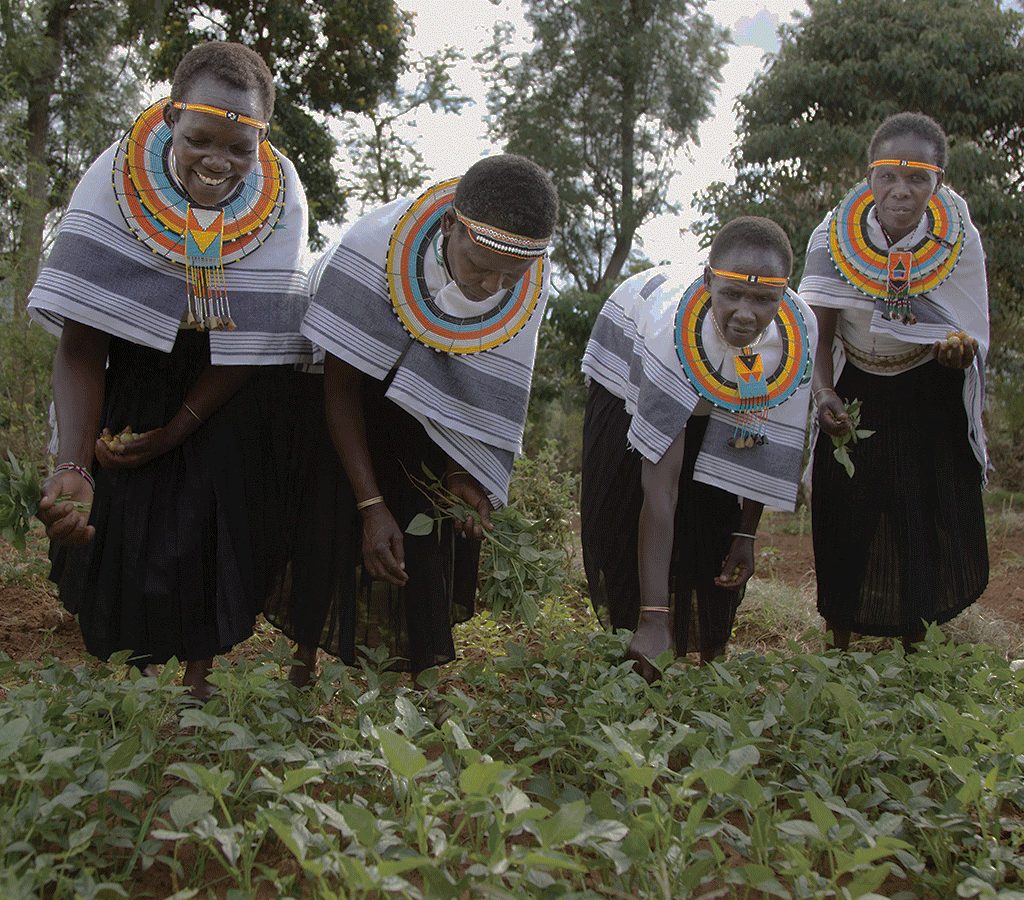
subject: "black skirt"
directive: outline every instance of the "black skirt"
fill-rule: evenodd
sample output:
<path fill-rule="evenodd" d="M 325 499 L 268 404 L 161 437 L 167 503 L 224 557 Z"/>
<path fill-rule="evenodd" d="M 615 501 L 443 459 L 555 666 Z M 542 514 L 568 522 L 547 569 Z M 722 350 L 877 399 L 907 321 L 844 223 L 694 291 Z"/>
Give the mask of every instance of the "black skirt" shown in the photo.
<path fill-rule="evenodd" d="M 281 368 L 261 369 L 179 447 L 136 469 L 109 471 L 94 466 L 96 485 L 91 518 L 97 534 L 91 544 L 75 547 L 51 545 L 51 577 L 67 610 L 77 615 L 87 650 L 104 660 L 116 651 L 130 650 L 137 665 L 213 657 L 250 636 L 265 587 L 267 549 L 281 525 L 272 518 L 278 504 L 272 472 L 271 430 Z M 111 339 L 101 425 L 116 433 L 128 425 L 140 433 L 165 425 L 180 409 L 188 390 L 209 363 L 209 336 L 193 331 L 182 331 L 169 354 L 115 338 Z"/>
<path fill-rule="evenodd" d="M 403 535 L 407 583 L 403 588 L 370 578 L 361 567 L 361 520 L 341 462 L 329 438 L 323 411 L 323 376 L 300 375 L 295 378 L 295 407 L 301 414 L 290 453 L 288 551 L 265 605 L 266 618 L 300 644 L 316 645 L 349 664 L 357 662 L 357 647 L 386 647 L 397 671 L 420 671 L 456 658 L 451 626 L 473 616 L 480 544 L 457 536 L 447 522 L 425 536 Z M 431 503 L 415 486 L 409 477 L 423 478 L 424 466 L 437 476 L 444 475 L 447 459 L 416 419 L 385 397 L 383 382 L 364 376 L 363 398 L 368 444 L 379 487 L 395 520 L 403 531 L 419 512 L 433 514 Z"/>
<path fill-rule="evenodd" d="M 834 627 L 868 635 L 899 636 L 916 633 L 925 622 L 946 622 L 975 601 L 987 586 L 989 567 L 979 465 L 969 444 L 967 419 L 962 398 L 964 374 L 932 362 L 895 376 L 870 375 L 848 362 L 835 389 L 844 400 L 861 399 L 861 426 L 876 433 L 851 449 L 856 474 L 851 480 L 833 457 L 833 444 L 826 434 L 818 436 L 813 467 L 812 516 L 819 613 Z"/>
<path fill-rule="evenodd" d="M 638 532 L 643 496 L 640 454 L 626 447 L 630 419 L 622 401 L 597 382 L 591 381 L 584 421 L 582 485 L 581 490 L 581 523 L 584 564 L 594 609 L 602 623 L 613 628 L 635 629 L 639 615 Z M 680 476 L 669 587 L 677 654 L 700 650 L 709 651 L 724 646 L 729 639 L 744 590 L 727 590 L 714 585 L 740 521 L 740 505 L 736 495 L 693 480 L 694 467 L 707 427 L 707 417 L 692 417 L 686 425 L 684 460 Z"/>

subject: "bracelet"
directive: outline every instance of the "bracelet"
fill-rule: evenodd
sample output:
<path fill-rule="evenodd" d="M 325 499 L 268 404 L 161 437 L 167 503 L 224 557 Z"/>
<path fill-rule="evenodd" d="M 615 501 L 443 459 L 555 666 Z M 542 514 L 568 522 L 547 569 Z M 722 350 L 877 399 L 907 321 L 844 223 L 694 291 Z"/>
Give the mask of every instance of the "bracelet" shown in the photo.
<path fill-rule="evenodd" d="M 812 394 L 812 400 L 816 401 L 817 396 L 821 393 L 827 391 L 834 393 L 836 392 L 834 387 L 825 387 L 820 389 L 819 389 Z"/>
<path fill-rule="evenodd" d="M 183 401 L 182 405 L 200 424 L 204 424 L 204 419 L 202 419 L 188 403 Z"/>
<path fill-rule="evenodd" d="M 465 475 L 466 476 L 472 477 L 468 471 L 460 469 L 457 469 L 450 472 L 447 472 L 445 476 L 447 480 L 453 477 Z"/>
<path fill-rule="evenodd" d="M 372 506 L 382 503 L 384 503 L 384 496 L 380 495 L 358 502 L 356 506 L 357 511 L 361 511 Z"/>
<path fill-rule="evenodd" d="M 752 541 L 757 539 L 756 534 L 751 534 L 738 532 L 734 532 L 730 534 L 733 537 L 746 538 L 752 540 Z"/>
<path fill-rule="evenodd" d="M 668 614 L 671 609 L 667 606 L 649 606 L 641 605 L 639 608 L 640 612 L 660 612 Z"/>
<path fill-rule="evenodd" d="M 71 471 L 76 473 L 87 482 L 91 490 L 95 491 L 95 482 L 91 473 L 84 467 L 76 463 L 70 462 L 65 462 L 57 465 L 54 470 L 54 474 L 66 471 Z"/>

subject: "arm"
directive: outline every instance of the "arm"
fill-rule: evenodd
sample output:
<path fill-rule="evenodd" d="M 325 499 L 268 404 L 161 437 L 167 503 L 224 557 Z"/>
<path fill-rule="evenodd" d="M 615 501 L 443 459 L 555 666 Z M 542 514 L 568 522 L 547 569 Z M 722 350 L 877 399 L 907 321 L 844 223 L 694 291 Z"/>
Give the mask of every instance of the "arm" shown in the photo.
<path fill-rule="evenodd" d="M 817 412 L 818 425 L 827 435 L 838 436 L 844 434 L 850 427 L 849 419 L 842 400 L 834 389 L 834 374 L 832 350 L 838 318 L 838 310 L 825 307 L 812 307 L 818 324 L 818 333 L 812 385 L 813 399 Z"/>
<path fill-rule="evenodd" d="M 639 519 L 638 550 L 638 567 L 641 608 L 637 628 L 627 650 L 627 658 L 635 660 L 638 672 L 649 682 L 658 677 L 658 671 L 650 662 L 673 645 L 669 611 L 669 580 L 679 479 L 685 448 L 685 428 L 676 438 L 658 464 L 643 460 L 641 477 L 644 497 Z M 667 608 L 663 610 L 643 610 L 647 606 Z"/>
<path fill-rule="evenodd" d="M 123 469 L 138 467 L 177 447 L 200 427 L 210 416 L 227 403 L 251 376 L 253 367 L 245 366 L 210 366 L 206 367 L 189 390 L 182 405 L 169 422 L 163 426 L 146 432 L 130 444 L 110 447 L 101 439 L 95 441 L 95 455 L 104 468 Z M 109 437 L 110 431 L 104 428 L 104 435 Z"/>
<path fill-rule="evenodd" d="M 738 589 L 745 585 L 755 570 L 754 543 L 753 537 L 756 533 L 764 507 L 763 503 L 743 498 L 739 530 L 734 535 L 720 574 L 714 581 L 717 586 L 729 589 Z"/>
<path fill-rule="evenodd" d="M 363 375 L 351 365 L 328 353 L 325 362 L 325 414 L 331 439 L 338 453 L 358 503 L 381 496 L 368 446 L 361 388 Z M 363 530 L 362 549 L 364 563 L 370 576 L 400 586 L 404 585 L 408 577 L 404 570 L 404 541 L 402 531 L 384 502 L 379 502 L 360 510 Z"/>
<path fill-rule="evenodd" d="M 56 354 L 52 379 L 59 437 L 57 463 L 74 463 L 88 470 L 92 465 L 94 444 L 98 430 L 105 389 L 105 369 L 110 337 L 105 332 L 66 319 Z M 38 514 L 51 540 L 69 544 L 87 543 L 95 534 L 95 527 L 87 525 L 89 516 L 85 510 L 75 510 L 70 502 L 57 502 L 58 497 L 65 496 L 78 503 L 91 504 L 93 493 L 92 488 L 82 476 L 72 471 L 60 471 L 44 481 Z"/>

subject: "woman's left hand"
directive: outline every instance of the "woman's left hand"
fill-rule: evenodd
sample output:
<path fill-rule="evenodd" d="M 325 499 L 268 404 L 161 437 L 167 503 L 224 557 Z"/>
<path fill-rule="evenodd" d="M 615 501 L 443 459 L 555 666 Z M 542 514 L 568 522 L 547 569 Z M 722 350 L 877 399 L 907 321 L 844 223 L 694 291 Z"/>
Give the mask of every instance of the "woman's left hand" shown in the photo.
<path fill-rule="evenodd" d="M 466 536 L 476 540 L 481 540 L 485 530 L 490 531 L 493 527 L 491 516 L 493 507 L 486 493 L 476 480 L 469 473 L 460 472 L 446 476 L 447 489 L 474 511 L 463 523 L 455 523 L 456 529 Z"/>
<path fill-rule="evenodd" d="M 962 332 L 951 332 L 945 341 L 935 342 L 933 346 L 933 353 L 938 362 L 944 366 L 957 369 L 967 369 L 973 364 L 978 348 L 978 341 L 966 333 Z"/>
<path fill-rule="evenodd" d="M 137 468 L 170 451 L 182 442 L 169 427 L 165 426 L 142 433 L 127 443 L 113 443 L 109 429 L 105 428 L 100 438 L 96 441 L 95 450 L 96 458 L 105 469 L 117 470 Z"/>
<path fill-rule="evenodd" d="M 721 572 L 714 580 L 715 585 L 722 588 L 735 590 L 743 587 L 754 573 L 755 566 L 753 541 L 744 537 L 733 537 L 729 552 L 724 560 Z"/>

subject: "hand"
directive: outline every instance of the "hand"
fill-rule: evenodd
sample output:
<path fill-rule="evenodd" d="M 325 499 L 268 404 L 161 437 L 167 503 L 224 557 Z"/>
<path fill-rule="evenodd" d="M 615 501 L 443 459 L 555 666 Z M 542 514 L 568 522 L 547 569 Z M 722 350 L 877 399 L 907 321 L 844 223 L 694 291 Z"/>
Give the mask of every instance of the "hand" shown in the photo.
<path fill-rule="evenodd" d="M 118 470 L 137 468 L 170 451 L 181 443 L 181 439 L 168 427 L 154 429 L 138 435 L 133 435 L 129 426 L 116 436 L 120 441 L 116 440 L 108 428 L 104 428 L 100 438 L 96 441 L 95 454 L 98 461 L 105 469 Z"/>
<path fill-rule="evenodd" d="M 754 573 L 755 568 L 754 553 L 754 542 L 748 538 L 734 537 L 731 544 L 730 549 L 724 561 L 720 575 L 714 579 L 714 584 L 719 587 L 734 590 L 743 587 Z"/>
<path fill-rule="evenodd" d="M 933 354 L 939 363 L 944 366 L 957 369 L 966 369 L 972 365 L 978 349 L 978 341 L 963 331 L 950 332 L 945 341 L 933 343 Z"/>
<path fill-rule="evenodd" d="M 86 544 L 95 537 L 95 527 L 88 524 L 93 496 L 93 491 L 88 482 L 75 471 L 61 471 L 53 475 L 44 482 L 37 514 L 46 527 L 46 532 L 51 541 L 71 545 Z"/>
<path fill-rule="evenodd" d="M 842 436 L 852 427 L 843 402 L 836 392 L 832 389 L 822 389 L 815 394 L 815 403 L 817 407 L 818 424 L 822 431 L 831 436 Z"/>
<path fill-rule="evenodd" d="M 650 683 L 660 678 L 660 672 L 652 663 L 661 653 L 673 647 L 673 637 L 670 627 L 670 616 L 667 612 L 649 611 L 641 611 L 637 627 L 626 651 L 626 658 L 634 661 L 634 670 Z"/>
<path fill-rule="evenodd" d="M 404 541 L 402 532 L 387 506 L 383 503 L 379 503 L 362 510 L 363 522 L 362 553 L 364 566 L 372 578 L 382 580 L 400 587 L 406 584 L 408 576 L 404 568 Z"/>
<path fill-rule="evenodd" d="M 446 480 L 448 490 L 457 497 L 473 511 L 463 523 L 455 522 L 456 529 L 466 536 L 478 541 L 482 539 L 485 528 L 488 532 L 494 527 L 491 518 L 493 507 L 484 490 L 472 476 L 464 472 L 447 475 Z"/>

